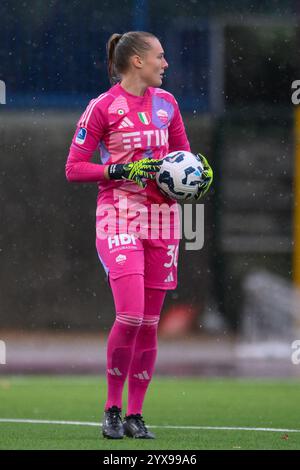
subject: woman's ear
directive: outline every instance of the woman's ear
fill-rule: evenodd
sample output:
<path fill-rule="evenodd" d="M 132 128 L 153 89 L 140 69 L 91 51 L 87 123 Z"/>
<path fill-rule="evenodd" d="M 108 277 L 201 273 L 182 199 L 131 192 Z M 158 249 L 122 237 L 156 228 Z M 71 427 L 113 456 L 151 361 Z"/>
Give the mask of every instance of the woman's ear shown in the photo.
<path fill-rule="evenodd" d="M 143 66 L 143 59 L 138 55 L 134 55 L 130 58 L 132 65 L 136 68 L 141 69 Z"/>

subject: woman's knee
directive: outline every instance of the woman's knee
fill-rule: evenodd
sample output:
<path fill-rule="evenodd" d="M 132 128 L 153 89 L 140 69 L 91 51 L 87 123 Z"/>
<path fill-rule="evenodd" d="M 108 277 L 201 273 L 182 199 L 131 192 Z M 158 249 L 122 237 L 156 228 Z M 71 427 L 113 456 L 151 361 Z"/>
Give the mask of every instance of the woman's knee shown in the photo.
<path fill-rule="evenodd" d="M 142 317 L 144 316 L 145 299 L 144 276 L 141 274 L 128 274 L 115 279 L 109 278 L 109 282 L 111 287 L 115 305 L 116 313 L 120 313 Z"/>
<path fill-rule="evenodd" d="M 167 291 L 165 290 L 159 289 L 145 288 L 145 299 L 144 316 L 146 317 L 151 316 L 155 317 L 159 317 L 161 312 Z"/>

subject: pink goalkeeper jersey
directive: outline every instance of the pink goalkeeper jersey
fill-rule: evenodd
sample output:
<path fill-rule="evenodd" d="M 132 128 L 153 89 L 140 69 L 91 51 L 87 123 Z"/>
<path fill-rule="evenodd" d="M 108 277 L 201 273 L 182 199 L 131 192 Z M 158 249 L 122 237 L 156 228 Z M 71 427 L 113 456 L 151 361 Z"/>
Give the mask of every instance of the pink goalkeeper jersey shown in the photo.
<path fill-rule="evenodd" d="M 143 97 L 136 96 L 129 93 L 118 83 L 97 98 L 91 101 L 77 123 L 77 128 L 71 144 L 70 150 L 66 165 L 66 176 L 69 181 L 80 182 L 98 182 L 98 191 L 97 206 L 104 204 L 117 204 L 120 196 L 126 196 L 128 200 L 135 201 L 147 206 L 152 203 L 173 205 L 177 203 L 162 194 L 158 188 L 155 180 L 147 180 L 147 187 L 143 189 L 139 187 L 133 182 L 122 180 L 108 180 L 104 178 L 104 166 L 113 163 L 125 163 L 146 158 L 162 159 L 165 155 L 173 151 L 182 150 L 191 151 L 177 102 L 172 94 L 159 88 L 148 87 Z M 101 164 L 91 163 L 92 154 L 99 147 Z"/>

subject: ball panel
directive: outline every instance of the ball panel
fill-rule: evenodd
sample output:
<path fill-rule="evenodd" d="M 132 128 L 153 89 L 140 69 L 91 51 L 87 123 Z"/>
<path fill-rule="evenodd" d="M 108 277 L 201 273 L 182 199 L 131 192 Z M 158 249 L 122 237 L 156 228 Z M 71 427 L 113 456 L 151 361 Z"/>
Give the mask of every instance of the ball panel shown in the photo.
<path fill-rule="evenodd" d="M 201 181 L 201 179 L 203 168 L 197 156 L 196 156 L 190 152 L 184 151 L 175 151 L 167 155 L 164 159 L 159 172 L 157 173 L 156 178 L 157 184 L 164 194 L 166 194 L 171 198 L 177 200 L 189 200 L 194 197 L 198 190 L 198 185 Z"/>

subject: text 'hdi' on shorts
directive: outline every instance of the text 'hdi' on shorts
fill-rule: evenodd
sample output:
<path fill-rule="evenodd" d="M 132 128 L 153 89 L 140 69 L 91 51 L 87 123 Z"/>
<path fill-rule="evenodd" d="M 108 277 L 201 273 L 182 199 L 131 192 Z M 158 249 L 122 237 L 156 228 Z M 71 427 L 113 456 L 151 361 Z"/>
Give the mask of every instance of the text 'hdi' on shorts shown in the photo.
<path fill-rule="evenodd" d="M 115 235 L 111 235 L 106 238 L 96 238 L 96 246 L 99 258 L 103 266 L 108 278 L 116 279 L 127 274 L 142 274 L 144 277 L 144 286 L 150 288 L 168 290 L 174 290 L 177 286 L 177 271 L 179 240 L 178 238 L 162 239 L 147 239 L 139 238 L 136 234 L 120 233 Z"/>

